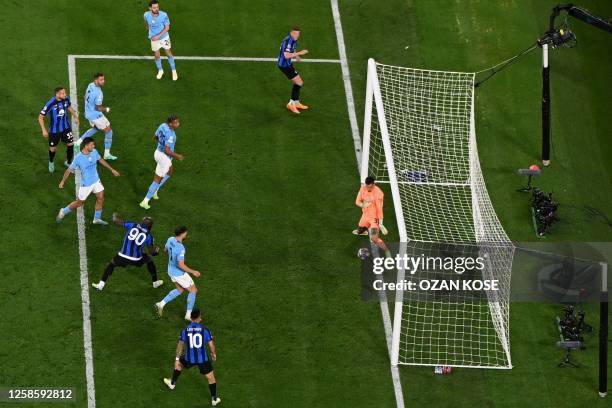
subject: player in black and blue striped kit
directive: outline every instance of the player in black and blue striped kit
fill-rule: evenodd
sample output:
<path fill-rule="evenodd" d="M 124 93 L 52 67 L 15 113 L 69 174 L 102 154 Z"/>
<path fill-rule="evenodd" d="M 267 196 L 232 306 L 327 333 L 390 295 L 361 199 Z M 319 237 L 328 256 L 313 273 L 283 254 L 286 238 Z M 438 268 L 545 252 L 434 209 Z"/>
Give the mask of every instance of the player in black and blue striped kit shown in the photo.
<path fill-rule="evenodd" d="M 67 158 L 65 164 L 66 166 L 70 165 L 74 156 L 73 143 L 74 143 L 69 119 L 67 113 L 70 112 L 77 125 L 79 124 L 78 114 L 72 106 L 70 100 L 67 96 L 65 88 L 61 87 L 56 87 L 54 96 L 48 100 L 42 109 L 38 117 L 38 121 L 41 128 L 43 137 L 48 139 L 49 147 L 49 172 L 54 173 L 54 159 L 56 154 L 57 146 L 60 140 L 66 144 L 67 148 Z M 45 117 L 49 117 L 49 127 L 45 127 Z"/>
<path fill-rule="evenodd" d="M 169 388 L 173 390 L 180 375 L 183 368 L 188 369 L 195 366 L 199 368 L 200 373 L 204 375 L 207 379 L 211 396 L 212 406 L 218 405 L 222 400 L 217 396 L 216 385 L 216 381 L 213 370 L 212 361 L 216 361 L 216 350 L 212 335 L 209 329 L 202 324 L 202 319 L 200 310 L 196 308 L 191 311 L 191 323 L 181 331 L 177 347 L 175 362 L 175 367 L 173 373 L 172 378 L 164 378 L 164 382 Z M 210 350 L 210 356 L 208 355 L 207 346 Z"/>
<path fill-rule="evenodd" d="M 300 114 L 300 110 L 304 110 L 308 109 L 308 106 L 301 104 L 299 99 L 301 87 L 303 86 L 303 80 L 293 66 L 293 60 L 297 61 L 301 61 L 301 56 L 307 54 L 308 50 L 297 51 L 297 42 L 300 36 L 300 27 L 294 26 L 289 33 L 283 40 L 280 47 L 279 55 L 277 61 L 277 66 L 289 80 L 291 80 L 293 84 L 291 97 L 287 105 L 287 109 L 296 114 Z"/>
<path fill-rule="evenodd" d="M 153 219 L 149 217 L 144 217 L 140 223 L 136 223 L 120 219 L 117 214 L 113 214 L 113 223 L 126 229 L 126 232 L 121 249 L 115 256 L 107 266 L 99 283 L 93 283 L 92 286 L 100 291 L 104 288 L 107 281 L 113 272 L 115 267 L 120 267 L 133 266 L 140 267 L 146 264 L 152 280 L 153 288 L 159 288 L 164 282 L 157 279 L 157 274 L 156 267 L 150 255 L 155 256 L 159 253 L 159 248 L 154 243 L 154 239 L 151 233 L 153 223 Z M 143 253 L 143 247 L 147 247 L 147 253 Z"/>

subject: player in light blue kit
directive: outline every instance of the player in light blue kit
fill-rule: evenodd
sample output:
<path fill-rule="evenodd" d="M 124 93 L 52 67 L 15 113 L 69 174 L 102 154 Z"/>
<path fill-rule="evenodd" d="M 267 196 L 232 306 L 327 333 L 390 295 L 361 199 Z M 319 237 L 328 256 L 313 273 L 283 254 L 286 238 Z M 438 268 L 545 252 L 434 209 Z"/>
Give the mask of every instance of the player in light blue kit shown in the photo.
<path fill-rule="evenodd" d="M 63 177 L 59 185 L 60 190 L 64 188 L 64 185 L 70 174 L 74 172 L 78 168 L 80 171 L 80 184 L 77 194 L 77 199 L 64 208 L 60 209 L 56 219 L 59 224 L 65 216 L 74 210 L 84 205 L 86 198 L 93 192 L 96 197 L 95 211 L 94 215 L 93 224 L 106 225 L 109 224 L 101 219 L 104 200 L 104 188 L 100 181 L 97 171 L 97 161 L 111 171 L 116 178 L 121 174 L 109 165 L 106 160 L 102 159 L 95 147 L 95 143 L 93 139 L 89 137 L 82 140 L 82 152 L 76 156 L 69 167 L 65 172 Z"/>
<path fill-rule="evenodd" d="M 151 48 L 154 53 L 156 66 L 158 70 L 157 79 L 161 79 L 164 73 L 160 57 L 160 49 L 163 48 L 168 58 L 168 61 L 172 71 L 172 78 L 175 82 L 178 78 L 174 58 L 171 49 L 171 41 L 169 35 L 170 21 L 166 12 L 160 11 L 159 2 L 155 0 L 149 1 L 149 11 L 144 13 L 145 25 L 148 31 L 148 37 L 151 42 Z"/>
<path fill-rule="evenodd" d="M 154 305 L 157 315 L 161 318 L 164 306 L 187 290 L 189 293 L 187 299 L 187 308 L 185 316 L 185 320 L 190 320 L 192 311 L 194 307 L 197 291 L 198 291 L 190 274 L 196 277 L 201 275 L 199 271 L 189 268 L 185 263 L 185 248 L 183 243 L 187 236 L 188 232 L 187 227 L 182 226 L 175 229 L 175 236 L 168 238 L 165 246 L 165 250 L 168 254 L 169 259 L 168 264 L 168 275 L 175 284 L 176 288 L 168 293 L 164 299 Z"/>
<path fill-rule="evenodd" d="M 101 88 L 105 83 L 105 78 L 103 73 L 96 73 L 94 76 L 94 81 L 88 85 L 85 95 L 85 116 L 90 122 L 91 128 L 86 132 L 77 140 L 76 145 L 79 146 L 82 140 L 92 137 L 98 130 L 102 130 L 105 134 L 104 145 L 105 146 L 104 155 L 104 160 L 115 160 L 118 158 L 112 155 L 110 151 L 111 150 L 113 133 L 110 123 L 103 112 L 109 113 L 111 108 L 103 105 L 103 93 Z"/>
<path fill-rule="evenodd" d="M 145 197 L 139 205 L 146 210 L 150 208 L 149 202 L 152 198 L 158 200 L 157 192 L 173 173 L 172 159 L 175 158 L 180 161 L 184 160 L 184 156 L 179 154 L 174 151 L 176 142 L 176 135 L 175 131 L 180 125 L 180 121 L 178 117 L 174 115 L 170 115 L 165 123 L 161 124 L 156 131 L 154 138 L 158 142 L 157 147 L 154 153 L 154 158 L 157 164 L 153 181 L 149 188 Z"/>

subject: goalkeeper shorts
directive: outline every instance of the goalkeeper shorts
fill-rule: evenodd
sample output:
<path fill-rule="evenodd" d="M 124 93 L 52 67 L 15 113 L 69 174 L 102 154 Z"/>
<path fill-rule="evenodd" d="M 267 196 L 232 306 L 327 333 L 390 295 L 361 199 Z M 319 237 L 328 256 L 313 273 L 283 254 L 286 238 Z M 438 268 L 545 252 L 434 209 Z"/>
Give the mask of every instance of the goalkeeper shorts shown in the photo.
<path fill-rule="evenodd" d="M 360 227 L 364 227 L 369 229 L 372 228 L 380 229 L 379 220 L 378 218 L 363 216 L 362 216 L 359 222 L 358 226 Z"/>

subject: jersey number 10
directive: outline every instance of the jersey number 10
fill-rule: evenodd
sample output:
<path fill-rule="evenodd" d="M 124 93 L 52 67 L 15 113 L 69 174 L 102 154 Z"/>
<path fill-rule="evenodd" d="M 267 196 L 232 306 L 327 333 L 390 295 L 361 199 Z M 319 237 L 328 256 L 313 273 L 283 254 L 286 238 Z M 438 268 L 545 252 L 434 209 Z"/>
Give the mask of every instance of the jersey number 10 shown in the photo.
<path fill-rule="evenodd" d="M 201 348 L 202 346 L 202 335 L 199 333 L 188 333 L 188 335 L 192 348 Z"/>

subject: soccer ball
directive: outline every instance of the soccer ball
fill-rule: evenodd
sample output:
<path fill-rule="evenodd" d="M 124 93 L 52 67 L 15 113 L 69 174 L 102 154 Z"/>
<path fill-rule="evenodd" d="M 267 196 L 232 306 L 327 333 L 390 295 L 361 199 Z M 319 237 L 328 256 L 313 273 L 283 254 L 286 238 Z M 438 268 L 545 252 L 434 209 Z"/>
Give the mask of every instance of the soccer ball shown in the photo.
<path fill-rule="evenodd" d="M 358 251 L 357 255 L 361 260 L 365 260 L 369 258 L 370 257 L 370 253 L 369 249 L 365 248 L 360 248 Z"/>

